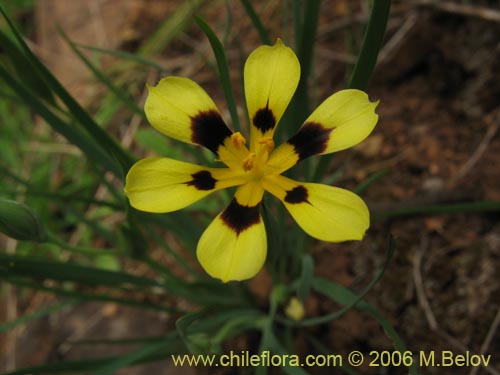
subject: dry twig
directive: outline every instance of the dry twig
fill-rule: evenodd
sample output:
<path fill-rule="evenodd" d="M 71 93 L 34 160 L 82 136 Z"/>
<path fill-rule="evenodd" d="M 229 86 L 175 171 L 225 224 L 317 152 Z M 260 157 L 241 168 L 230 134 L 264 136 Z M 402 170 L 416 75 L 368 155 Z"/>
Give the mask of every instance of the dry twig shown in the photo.
<path fill-rule="evenodd" d="M 428 246 L 428 238 L 426 234 L 421 238 L 421 243 L 415 255 L 413 266 L 413 277 L 418 301 L 423 310 L 430 328 L 432 332 L 433 332 L 446 341 L 451 345 L 464 353 L 472 351 L 456 339 L 440 328 L 425 293 L 421 271 L 423 255 Z M 500 322 L 500 310 L 499 310 L 481 347 L 479 354 L 483 354 L 487 349 Z M 500 375 L 500 372 L 491 367 L 482 366 L 483 370 L 492 375 Z"/>
<path fill-rule="evenodd" d="M 487 131 L 485 135 L 479 145 L 464 165 L 460 169 L 455 176 L 451 179 L 451 184 L 455 183 L 469 173 L 473 168 L 487 149 L 488 146 L 496 134 L 500 126 L 500 109 L 496 115 L 493 120 L 485 120 L 490 123 Z M 487 119 L 493 118 L 493 116 L 488 116 Z"/>
<path fill-rule="evenodd" d="M 448 1 L 424 0 L 415 0 L 410 2 L 415 5 L 424 6 L 429 6 L 437 9 L 442 11 L 468 16 L 476 17 L 491 21 L 500 22 L 500 11 L 491 8 L 478 5 L 471 5 Z"/>

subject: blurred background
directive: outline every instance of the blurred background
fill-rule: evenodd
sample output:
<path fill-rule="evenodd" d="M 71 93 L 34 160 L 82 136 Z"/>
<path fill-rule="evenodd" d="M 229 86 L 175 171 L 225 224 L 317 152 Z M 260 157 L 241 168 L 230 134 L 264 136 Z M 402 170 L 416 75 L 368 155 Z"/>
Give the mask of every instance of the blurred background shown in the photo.
<path fill-rule="evenodd" d="M 364 243 L 333 244 L 317 243 L 310 246 L 319 273 L 357 291 L 370 280 L 372 273 L 384 260 L 383 251 L 378 251 L 388 231 L 398 239 L 396 252 L 380 283 L 365 298 L 385 314 L 411 351 L 447 350 L 493 354 L 488 369 L 456 368 L 450 374 L 500 374 L 500 224 L 499 220 L 500 185 L 500 2 L 475 0 L 431 1 L 393 1 L 384 45 L 367 92 L 372 100 L 379 100 L 379 122 L 373 134 L 355 149 L 336 154 L 327 173 L 338 176 L 335 185 L 351 189 L 376 172 L 381 177 L 362 194 L 372 212 L 373 224 Z M 79 50 L 142 107 L 145 97 L 145 83 L 154 84 L 165 74 L 190 77 L 206 89 L 225 116 L 229 118 L 209 43 L 191 16 L 201 14 L 224 42 L 239 105 L 243 105 L 240 73 L 246 57 L 261 42 L 240 1 L 82 0 L 0 0 L 0 4 L 15 22 L 32 49 L 78 101 L 94 115 L 127 148 L 139 157 L 161 153 L 167 142 L 140 117 L 113 106 L 106 89 L 61 36 L 60 29 L 77 45 L 133 53 L 156 63 L 160 68 L 136 64 L 112 54 L 83 47 Z M 77 359 L 100 354 L 100 345 L 70 345 L 73 341 L 160 333 L 173 327 L 174 321 L 168 314 L 134 309 L 111 303 L 90 302 L 75 307 L 71 306 L 0 335 L 0 369 L 5 371 L 58 359 Z M 80 155 L 78 150 L 53 133 L 41 119 L 20 103 L 15 104 L 1 95 L 0 100 L 0 166 L 15 169 L 20 176 L 31 176 L 41 191 L 63 190 L 82 177 L 71 174 L 73 164 L 66 165 L 68 155 Z M 316 42 L 311 90 L 316 104 L 333 92 L 345 87 L 357 56 L 369 12 L 369 0 L 323 0 Z M 315 336 L 333 353 L 346 353 L 352 350 L 391 350 L 391 343 L 379 326 L 354 308 L 341 318 L 313 330 Z M 9 321 L 55 302 L 54 295 L 3 284 L 0 288 L 0 321 Z M 283 32 L 286 3 L 280 0 L 251 1 L 273 41 L 277 37 L 293 39 L 292 31 Z M 118 372 L 122 374 L 173 374 L 181 372 L 166 361 Z M 306 303 L 306 314 L 313 316 L 336 310 L 332 302 L 313 296 Z M 256 298 L 266 299 L 271 284 L 264 271 L 249 283 Z M 2 176 L 0 192 L 9 196 L 23 191 L 11 176 Z M 128 268 L 134 266 L 111 256 L 96 259 L 105 268 Z M 1 251 L 15 253 L 19 243 L 0 234 Z M 251 346 L 251 336 L 232 341 L 232 350 L 242 350 Z M 84 233 L 76 229 L 75 218 L 71 219 L 67 229 L 75 243 Z M 124 218 L 117 215 L 106 218 L 104 224 L 111 227 Z M 307 353 L 307 344 L 296 339 L 297 352 Z M 428 368 L 427 374 L 449 374 L 440 368 Z M 357 369 L 361 374 L 380 374 L 369 367 Z M 182 373 L 202 373 L 207 369 L 183 368 Z M 29 198 L 33 206 L 42 206 L 37 198 Z M 105 354 L 121 353 L 120 346 Z"/>

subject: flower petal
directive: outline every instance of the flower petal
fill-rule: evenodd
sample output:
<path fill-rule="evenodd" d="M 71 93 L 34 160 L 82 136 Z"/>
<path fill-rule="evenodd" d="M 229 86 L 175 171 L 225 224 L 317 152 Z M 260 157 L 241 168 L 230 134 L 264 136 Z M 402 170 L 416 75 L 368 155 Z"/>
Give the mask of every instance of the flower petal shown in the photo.
<path fill-rule="evenodd" d="M 298 162 L 312 155 L 330 153 L 348 148 L 357 144 L 366 138 L 373 130 L 378 120 L 378 115 L 374 112 L 378 102 L 373 103 L 369 101 L 367 94 L 362 91 L 349 89 L 337 92 L 328 98 L 313 112 L 294 136 L 275 150 L 270 157 L 269 164 L 280 173 L 290 168 Z"/>
<path fill-rule="evenodd" d="M 249 55 L 244 68 L 244 82 L 247 105 L 251 125 L 251 135 L 250 150 L 255 151 L 258 143 L 258 139 L 265 136 L 272 137 L 277 124 L 285 111 L 297 87 L 300 76 L 300 64 L 294 52 L 283 44 L 278 38 L 274 46 L 260 46 Z"/>
<path fill-rule="evenodd" d="M 302 183 L 295 181 L 283 176 L 268 176 L 264 182 L 264 188 L 283 202 L 288 211 L 303 230 L 311 236 L 324 241 L 337 242 L 349 240 L 361 240 L 369 226 L 369 212 L 367 206 L 361 198 L 350 191 L 322 184 Z"/>
<path fill-rule="evenodd" d="M 243 176 L 224 168 L 208 168 L 167 158 L 146 158 L 134 164 L 128 173 L 126 178 L 125 193 L 129 199 L 132 206 L 137 209 L 149 212 L 171 212 L 185 207 L 203 198 L 213 192 L 220 189 L 245 183 Z"/>
<path fill-rule="evenodd" d="M 164 78 L 154 87 L 148 86 L 149 94 L 145 103 L 145 113 L 152 126 L 169 137 L 188 143 L 202 145 L 218 155 L 218 149 L 232 133 L 222 119 L 216 106 L 209 96 L 200 86 L 190 79 L 172 76 Z"/>
<path fill-rule="evenodd" d="M 235 197 L 225 211 L 218 215 L 207 228 L 200 238 L 197 248 L 197 256 L 201 265 L 210 276 L 220 279 L 224 282 L 235 280 L 244 280 L 253 277 L 262 267 L 265 261 L 267 250 L 267 242 L 265 228 L 258 206 L 247 206 L 240 204 Z"/>

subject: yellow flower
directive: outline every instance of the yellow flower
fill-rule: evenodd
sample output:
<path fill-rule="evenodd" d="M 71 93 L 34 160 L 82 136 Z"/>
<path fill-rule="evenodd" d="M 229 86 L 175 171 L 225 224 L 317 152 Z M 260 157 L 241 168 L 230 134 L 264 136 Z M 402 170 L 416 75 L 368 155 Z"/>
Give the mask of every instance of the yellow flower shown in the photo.
<path fill-rule="evenodd" d="M 274 132 L 297 87 L 300 75 L 300 66 L 296 55 L 278 39 L 274 46 L 262 46 L 253 51 L 247 59 L 244 70 L 244 87 L 251 127 L 249 145 L 239 132 L 234 133 L 226 126 L 215 104 L 200 86 L 188 78 L 164 77 L 155 88 L 148 86 L 149 94 L 145 104 L 145 112 L 151 125 L 164 134 L 181 141 L 206 147 L 216 155 L 218 160 L 225 164 L 225 168 L 209 168 L 167 158 L 147 158 L 139 161 L 129 171 L 126 180 L 125 192 L 132 206 L 140 210 L 159 213 L 179 210 L 218 190 L 238 185 L 234 198 L 227 208 L 215 218 L 202 235 L 197 246 L 197 258 L 208 274 L 225 282 L 252 278 L 262 267 L 266 258 L 267 246 L 265 227 L 258 207 L 266 191 L 278 198 L 305 232 L 320 240 L 335 242 L 349 240 L 360 240 L 369 226 L 369 212 L 363 200 L 353 193 L 346 190 L 321 184 L 297 182 L 281 174 L 309 156 L 331 153 L 351 147 L 366 138 L 376 125 L 378 117 L 375 113 L 376 103 L 371 103 L 364 92 L 357 90 L 343 90 L 332 95 L 316 108 L 295 135 L 275 149 L 273 139 Z"/>

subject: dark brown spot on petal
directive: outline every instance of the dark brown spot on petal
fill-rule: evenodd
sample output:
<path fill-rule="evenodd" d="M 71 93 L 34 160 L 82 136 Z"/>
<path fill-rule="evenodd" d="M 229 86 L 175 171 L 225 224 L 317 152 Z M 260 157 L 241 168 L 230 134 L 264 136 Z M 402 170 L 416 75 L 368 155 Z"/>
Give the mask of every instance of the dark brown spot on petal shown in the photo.
<path fill-rule="evenodd" d="M 308 192 L 307 190 L 304 186 L 300 185 L 291 190 L 287 191 L 284 200 L 288 203 L 296 204 L 305 202 L 309 203 L 308 200 Z"/>
<path fill-rule="evenodd" d="M 290 144 L 295 147 L 295 151 L 299 156 L 299 161 L 313 155 L 320 154 L 325 151 L 332 129 L 328 129 L 318 123 L 309 122 L 304 124 L 299 130 L 288 142 Z"/>
<path fill-rule="evenodd" d="M 267 106 L 258 110 L 255 114 L 252 120 L 254 126 L 258 128 L 262 133 L 264 133 L 269 130 L 274 128 L 276 124 L 276 120 L 274 115 L 272 111 Z"/>
<path fill-rule="evenodd" d="M 224 143 L 225 138 L 231 136 L 232 132 L 226 125 L 218 112 L 214 110 L 204 111 L 200 112 L 195 116 L 191 118 L 191 129 L 192 131 L 191 142 L 204 146 L 216 154 L 218 147 Z"/>
<path fill-rule="evenodd" d="M 216 184 L 217 180 L 214 179 L 209 171 L 200 171 L 191 175 L 193 179 L 193 180 L 186 183 L 189 186 L 194 186 L 196 189 L 201 190 L 210 190 L 214 189 Z"/>
<path fill-rule="evenodd" d="M 258 205 L 252 207 L 250 206 L 246 206 L 240 205 L 234 197 L 231 202 L 224 212 L 222 213 L 221 218 L 226 225 L 231 229 L 238 235 L 242 232 L 250 227 L 255 224 L 257 224 L 261 221 L 260 217 Z"/>

